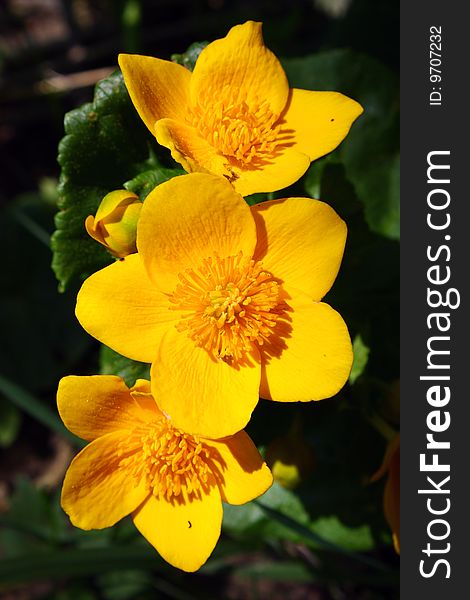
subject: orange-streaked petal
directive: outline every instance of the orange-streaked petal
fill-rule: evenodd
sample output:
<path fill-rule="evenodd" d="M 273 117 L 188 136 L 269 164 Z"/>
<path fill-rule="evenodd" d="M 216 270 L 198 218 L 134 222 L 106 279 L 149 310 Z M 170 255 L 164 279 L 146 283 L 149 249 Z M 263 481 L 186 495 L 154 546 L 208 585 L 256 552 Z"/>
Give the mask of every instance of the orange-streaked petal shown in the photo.
<path fill-rule="evenodd" d="M 118 447 L 121 441 L 126 441 L 126 432 L 120 431 L 110 433 L 95 440 L 79 453 L 72 462 L 66 474 L 62 490 L 61 503 L 64 510 L 69 516 L 74 525 L 83 529 L 100 529 L 114 525 L 118 521 L 132 512 L 144 501 L 148 494 L 145 479 L 138 482 L 132 477 L 127 469 L 118 467 L 123 457 L 118 455 Z"/>
<path fill-rule="evenodd" d="M 146 125 L 153 135 L 155 135 L 155 124 L 157 120 L 168 117 L 184 120 L 187 110 L 187 104 L 189 97 L 189 88 L 191 77 L 190 71 L 178 64 L 168 61 L 145 56 L 125 54 L 119 54 L 119 64 L 123 74 L 125 83 L 135 108 Z"/>
<path fill-rule="evenodd" d="M 264 461 L 256 447 L 250 438 L 243 430 L 233 436 L 220 441 L 204 440 L 207 445 L 216 449 L 222 459 L 220 464 L 215 465 L 219 472 L 215 473 L 221 491 L 222 499 L 226 502 L 236 505 L 243 504 L 261 495 L 272 485 L 273 479 L 271 472 Z"/>
<path fill-rule="evenodd" d="M 283 130 L 293 131 L 294 141 L 298 150 L 308 155 L 312 161 L 334 150 L 347 135 L 353 122 L 363 111 L 362 105 L 338 92 L 312 91 L 292 88 L 284 117 Z"/>
<path fill-rule="evenodd" d="M 306 198 L 288 198 L 288 199 L 268 201 L 254 206 L 251 209 L 257 225 L 258 242 L 254 258 L 262 261 L 265 268 L 282 281 L 287 292 L 294 296 L 293 290 L 300 290 L 318 301 L 327 293 L 336 278 L 341 262 L 344 250 L 347 232 L 346 225 L 333 209 L 323 202 Z"/>
<path fill-rule="evenodd" d="M 245 366 L 238 366 L 235 361 L 233 368 L 224 361 L 212 358 L 207 351 L 196 346 L 194 342 L 186 336 L 186 332 L 178 332 L 175 328 L 166 332 L 163 336 L 151 369 L 152 392 L 162 410 L 169 415 L 174 426 L 193 434 L 198 434 L 204 437 L 217 439 L 236 433 L 245 427 L 259 399 L 260 366 L 258 361 L 254 360 Z"/>
<path fill-rule="evenodd" d="M 235 104 L 244 100 L 249 104 L 266 100 L 274 113 L 280 114 L 287 103 L 289 88 L 286 76 L 280 62 L 272 52 L 265 47 L 262 35 L 262 23 L 250 21 L 243 24 L 232 27 L 226 37 L 212 42 L 201 52 L 192 75 L 190 86 L 190 93 L 192 105 L 211 97 L 217 98 L 221 94 L 230 90 L 230 98 Z"/>
<path fill-rule="evenodd" d="M 287 346 L 278 357 L 262 355 L 263 362 L 260 395 L 264 398 L 285 402 L 319 400 L 333 396 L 341 389 L 348 379 L 353 359 L 352 347 L 348 330 L 341 316 L 327 304 L 313 302 L 307 296 L 298 296 L 288 302 L 294 311 L 290 313 L 292 330 L 290 334 L 285 340 Z"/>
<path fill-rule="evenodd" d="M 134 254 L 114 263 L 90 276 L 84 283 L 77 297 L 76 316 L 85 330 L 98 340 L 125 356 L 134 360 L 150 363 L 153 360 L 162 330 L 166 329 L 174 318 L 174 313 L 168 310 L 168 300 L 155 287 L 149 279 L 138 254 Z"/>
<path fill-rule="evenodd" d="M 291 147 L 286 147 L 280 150 L 272 157 L 267 157 L 265 162 L 256 168 L 249 166 L 245 167 L 238 165 L 232 165 L 231 169 L 233 176 L 232 184 L 237 192 L 244 196 L 260 192 L 269 192 L 282 189 L 290 185 L 299 179 L 303 175 L 310 165 L 310 161 L 309 157 L 296 149 Z"/>
<path fill-rule="evenodd" d="M 173 159 L 182 165 L 187 172 L 209 172 L 221 176 L 231 176 L 225 165 L 227 161 L 216 149 L 200 136 L 195 128 L 182 122 L 177 121 L 173 119 L 166 118 L 159 121 L 156 125 L 156 137 L 158 142 L 162 145 L 170 149 Z"/>
<path fill-rule="evenodd" d="M 152 496 L 133 514 L 133 521 L 139 531 L 159 553 L 164 559 L 172 565 L 187 572 L 194 572 L 204 564 L 212 552 L 220 536 L 222 516 L 222 504 L 218 487 L 214 484 L 206 493 L 202 493 L 200 499 L 195 498 L 190 501 L 186 496 L 178 502 L 176 498 L 172 502 Z"/>
<path fill-rule="evenodd" d="M 158 287 L 166 292 L 173 292 L 179 280 L 178 273 L 184 273 L 185 269 L 202 267 L 204 259 L 218 255 L 222 258 L 238 254 L 241 250 L 244 256 L 251 258 L 256 244 L 256 227 L 249 208 L 243 199 L 225 179 L 210 174 L 194 173 L 173 178 L 155 188 L 146 198 L 138 227 L 137 246 L 149 276 Z"/>
<path fill-rule="evenodd" d="M 98 375 L 94 376 L 68 376 L 61 379 L 58 386 L 57 399 L 58 411 L 64 423 L 68 429 L 85 440 L 92 440 L 113 431 L 132 428 L 136 422 L 148 420 L 148 409 L 152 410 L 155 417 L 159 417 L 160 412 L 154 400 L 147 404 L 145 411 L 133 398 L 129 389 L 121 378 L 113 375 Z M 146 382 L 147 393 L 150 393 L 150 383 Z M 139 393 L 143 393 L 140 386 Z"/>

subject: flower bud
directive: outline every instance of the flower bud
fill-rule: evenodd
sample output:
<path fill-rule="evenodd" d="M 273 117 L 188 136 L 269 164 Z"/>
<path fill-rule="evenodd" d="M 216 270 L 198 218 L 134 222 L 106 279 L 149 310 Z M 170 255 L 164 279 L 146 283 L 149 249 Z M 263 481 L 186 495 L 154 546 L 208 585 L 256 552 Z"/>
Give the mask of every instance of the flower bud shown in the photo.
<path fill-rule="evenodd" d="M 289 489 L 294 489 L 311 474 L 314 468 L 315 461 L 313 449 L 305 440 L 302 431 L 302 426 L 299 418 L 295 417 L 291 427 L 287 434 L 274 439 L 267 447 L 265 459 L 272 472 L 274 479 L 282 486 Z"/>
<path fill-rule="evenodd" d="M 107 194 L 102 200 L 94 218 L 91 214 L 85 221 L 85 227 L 89 235 L 107 248 L 109 252 L 118 258 L 122 258 L 137 251 L 136 246 L 136 231 L 142 203 L 136 194 L 125 190 L 117 190 Z"/>

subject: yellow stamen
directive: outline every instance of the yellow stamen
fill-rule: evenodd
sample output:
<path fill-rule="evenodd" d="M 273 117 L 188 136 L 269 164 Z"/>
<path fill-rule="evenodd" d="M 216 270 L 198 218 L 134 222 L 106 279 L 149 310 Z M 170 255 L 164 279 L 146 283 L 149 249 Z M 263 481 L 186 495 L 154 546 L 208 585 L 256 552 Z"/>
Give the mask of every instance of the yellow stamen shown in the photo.
<path fill-rule="evenodd" d="M 117 452 L 121 456 L 120 467 L 128 469 L 138 483 L 144 478 L 147 483 L 149 490 L 154 496 L 170 500 L 181 495 L 183 488 L 189 497 L 196 496 L 206 492 L 211 485 L 215 485 L 215 480 L 211 480 L 210 476 L 215 468 L 215 461 L 220 462 L 217 456 L 212 456 L 216 451 L 203 444 L 197 436 L 185 433 L 173 427 L 167 419 L 163 418 L 155 421 L 140 425 L 130 431 L 125 441 L 121 442 Z"/>
<path fill-rule="evenodd" d="M 254 163 L 262 155 L 273 154 L 280 143 L 280 132 L 279 115 L 272 112 L 266 100 L 259 101 L 251 99 L 249 103 L 242 97 L 233 98 L 233 89 L 227 86 L 213 94 L 207 93 L 204 100 L 193 106 L 187 120 L 197 129 L 198 133 L 220 152 L 223 156 L 231 157 L 245 164 Z"/>
<path fill-rule="evenodd" d="M 177 326 L 179 331 L 187 331 L 190 338 L 199 346 L 204 348 L 216 358 L 226 360 L 241 360 L 252 350 L 254 344 L 261 346 L 271 337 L 279 317 L 284 313 L 285 306 L 281 299 L 281 287 L 272 274 L 264 270 L 261 262 L 243 258 L 241 251 L 237 256 L 222 258 L 216 256 L 205 259 L 201 267 L 195 271 L 191 269 L 179 274 L 180 281 L 170 299 L 174 310 L 182 311 L 183 317 Z"/>

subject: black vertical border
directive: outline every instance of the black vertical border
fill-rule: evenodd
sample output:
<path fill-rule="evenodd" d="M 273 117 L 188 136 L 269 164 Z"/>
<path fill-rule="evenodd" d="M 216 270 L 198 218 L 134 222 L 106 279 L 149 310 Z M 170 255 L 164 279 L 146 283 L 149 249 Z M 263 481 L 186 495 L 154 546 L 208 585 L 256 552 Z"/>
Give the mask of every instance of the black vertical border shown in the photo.
<path fill-rule="evenodd" d="M 468 307 L 470 272 L 470 176 L 470 97 L 467 91 L 470 87 L 470 22 L 468 5 L 451 0 L 416 2 L 402 0 L 400 21 L 401 81 L 401 463 L 401 600 L 458 600 L 469 597 L 470 556 L 470 318 Z M 441 266 L 450 266 L 451 278 L 446 287 L 458 288 L 461 305 L 456 309 L 438 309 L 450 313 L 451 327 L 448 333 L 450 354 L 441 361 L 449 363 L 451 399 L 441 410 L 450 411 L 450 429 L 434 437 L 451 442 L 450 450 L 439 451 L 439 461 L 450 463 L 450 473 L 434 473 L 436 483 L 450 474 L 449 495 L 418 494 L 419 489 L 433 488 L 426 480 L 427 473 L 420 472 L 419 455 L 426 451 L 427 415 L 433 408 L 427 403 L 426 392 L 431 383 L 419 379 L 427 373 L 427 340 L 433 333 L 427 328 L 426 317 L 432 311 L 427 304 L 427 270 L 432 264 L 425 255 L 429 244 L 435 249 L 446 243 L 452 254 L 447 263 L 442 252 Z M 451 194 L 449 230 L 434 231 L 427 226 L 427 195 L 432 186 L 427 183 L 427 156 L 430 151 L 450 150 L 450 185 L 444 186 Z M 435 508 L 444 507 L 446 496 L 451 500 L 449 512 L 441 517 L 448 521 L 451 529 L 448 539 L 436 542 L 428 537 L 427 526 L 436 516 L 429 514 L 426 503 L 428 497 L 436 498 Z M 442 83 L 430 83 L 430 30 L 431 26 L 442 27 Z M 450 566 L 450 578 L 446 578 L 447 567 L 440 563 L 432 577 L 424 578 L 420 573 L 420 561 L 424 559 L 428 574 L 439 558 L 447 559 Z M 433 87 L 442 87 L 442 106 L 429 106 L 429 95 Z M 429 541 L 436 550 L 450 543 L 450 552 L 428 556 L 423 551 Z M 445 527 L 435 526 L 434 533 L 444 533 Z"/>

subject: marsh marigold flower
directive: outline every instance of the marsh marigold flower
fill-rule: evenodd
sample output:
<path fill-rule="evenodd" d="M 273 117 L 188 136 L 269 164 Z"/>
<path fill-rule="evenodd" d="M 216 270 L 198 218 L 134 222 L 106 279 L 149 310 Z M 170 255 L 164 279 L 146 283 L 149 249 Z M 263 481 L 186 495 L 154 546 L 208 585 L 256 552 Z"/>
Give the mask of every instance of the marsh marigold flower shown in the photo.
<path fill-rule="evenodd" d="M 140 116 L 159 143 L 170 149 L 173 158 L 189 172 L 209 172 L 228 178 L 241 195 L 274 191 L 290 185 L 302 176 L 312 161 L 332 151 L 346 136 L 352 124 L 363 110 L 358 103 L 339 93 L 290 89 L 284 70 L 275 55 L 264 45 L 260 23 L 250 21 L 232 28 L 225 38 L 214 41 L 202 51 L 192 72 L 175 63 L 146 56 L 120 54 L 119 62 L 129 94 Z"/>
<path fill-rule="evenodd" d="M 83 529 L 99 529 L 111 526 L 130 513 L 136 527 L 167 562 L 186 571 L 195 571 L 207 560 L 219 538 L 222 518 L 222 500 L 232 504 L 242 504 L 265 492 L 272 484 L 272 475 L 250 438 L 242 431 L 224 440 L 213 441 L 176 428 L 165 414 L 160 411 L 150 392 L 150 383 L 139 379 L 131 389 L 117 376 L 95 376 L 85 377 L 67 376 L 60 381 L 57 397 L 58 408 L 65 425 L 73 432 L 90 443 L 73 460 L 66 474 L 62 491 L 61 503 L 73 524 Z"/>
<path fill-rule="evenodd" d="M 83 327 L 100 341 L 131 359 L 152 363 L 152 389 L 162 409 L 169 413 L 177 426 L 214 438 L 232 434 L 246 425 L 259 397 L 281 401 L 308 401 L 334 396 L 347 380 L 352 361 L 352 348 L 347 328 L 340 315 L 321 299 L 331 287 L 340 266 L 346 238 L 346 225 L 327 204 L 307 198 L 292 198 L 270 201 L 250 207 L 225 179 L 208 174 L 190 174 L 173 178 L 157 187 L 147 196 L 138 225 L 137 244 L 138 252 L 95 273 L 85 281 L 78 295 L 76 314 Z"/>
<path fill-rule="evenodd" d="M 121 258 L 136 252 L 136 230 L 142 204 L 137 195 L 127 190 L 117 190 L 107 194 L 101 202 L 95 216 L 89 215 L 85 221 L 85 227 L 89 235 L 98 242 L 105 246 L 114 257 Z"/>

